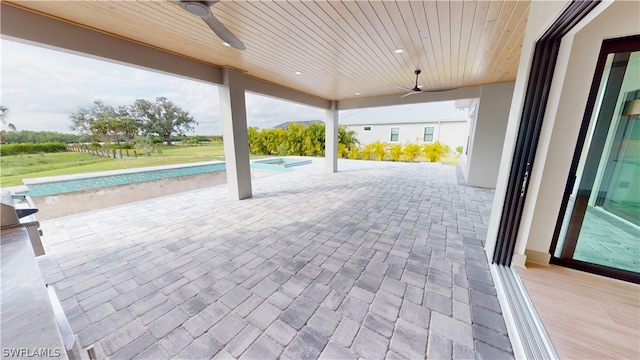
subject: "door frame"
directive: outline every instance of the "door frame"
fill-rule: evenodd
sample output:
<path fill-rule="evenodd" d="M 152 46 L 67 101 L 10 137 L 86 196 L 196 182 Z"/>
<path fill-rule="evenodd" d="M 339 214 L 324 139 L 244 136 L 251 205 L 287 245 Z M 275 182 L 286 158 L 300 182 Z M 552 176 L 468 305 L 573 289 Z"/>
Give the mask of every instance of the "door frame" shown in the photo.
<path fill-rule="evenodd" d="M 582 154 L 593 112 L 596 106 L 596 102 L 608 54 L 632 51 L 640 51 L 640 35 L 604 40 L 601 47 L 589 94 L 578 137 L 561 204 L 549 251 L 551 255 L 550 263 L 600 275 L 640 284 L 640 274 L 567 258 L 559 258 L 554 256 L 559 240 L 565 215 L 576 180 L 578 165 Z M 567 251 L 572 253 L 576 245 L 575 240 Z M 596 148 L 594 152 L 600 152 Z M 576 206 L 580 205 L 576 200 Z M 578 232 L 582 222 L 580 221 Z M 586 207 L 586 203 L 581 205 Z"/>
<path fill-rule="evenodd" d="M 497 265 L 510 266 L 513 256 L 527 193 L 530 174 L 535 157 L 554 71 L 562 38 L 572 29 L 591 11 L 598 5 L 601 1 L 577 1 L 573 0 L 536 43 L 521 116 L 518 133 L 503 205 L 492 262 Z"/>

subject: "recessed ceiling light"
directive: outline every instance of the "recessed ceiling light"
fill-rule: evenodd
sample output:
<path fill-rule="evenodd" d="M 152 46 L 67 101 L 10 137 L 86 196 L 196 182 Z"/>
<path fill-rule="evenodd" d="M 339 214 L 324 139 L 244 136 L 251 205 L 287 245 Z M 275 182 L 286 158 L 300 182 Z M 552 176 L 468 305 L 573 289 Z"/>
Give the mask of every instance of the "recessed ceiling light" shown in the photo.
<path fill-rule="evenodd" d="M 400 48 L 399 48 L 395 50 L 394 49 L 394 53 L 399 54 L 404 52 L 404 50 Z"/>
<path fill-rule="evenodd" d="M 303 73 L 299 71 L 297 71 L 293 74 L 300 75 Z"/>
<path fill-rule="evenodd" d="M 355 93 L 356 96 L 361 94 L 358 92 Z"/>
<path fill-rule="evenodd" d="M 223 45 L 228 47 L 232 47 L 231 46 L 229 43 L 225 42 L 223 42 Z"/>

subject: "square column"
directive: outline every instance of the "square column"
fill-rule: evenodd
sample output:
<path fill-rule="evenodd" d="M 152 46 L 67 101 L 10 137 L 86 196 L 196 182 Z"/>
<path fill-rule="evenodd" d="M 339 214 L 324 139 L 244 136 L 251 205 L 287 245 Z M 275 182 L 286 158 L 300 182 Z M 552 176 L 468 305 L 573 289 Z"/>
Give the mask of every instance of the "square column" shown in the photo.
<path fill-rule="evenodd" d="M 246 112 L 244 74 L 237 70 L 229 68 L 222 68 L 223 84 L 219 89 L 220 107 L 223 132 L 224 149 L 226 166 L 227 182 L 230 198 L 239 200 L 250 198 L 252 194 L 251 177 Z"/>
<path fill-rule="evenodd" d="M 333 173 L 337 172 L 338 141 L 338 111 L 336 108 L 336 101 L 331 101 L 330 108 L 326 110 L 325 123 L 325 169 L 327 173 Z"/>

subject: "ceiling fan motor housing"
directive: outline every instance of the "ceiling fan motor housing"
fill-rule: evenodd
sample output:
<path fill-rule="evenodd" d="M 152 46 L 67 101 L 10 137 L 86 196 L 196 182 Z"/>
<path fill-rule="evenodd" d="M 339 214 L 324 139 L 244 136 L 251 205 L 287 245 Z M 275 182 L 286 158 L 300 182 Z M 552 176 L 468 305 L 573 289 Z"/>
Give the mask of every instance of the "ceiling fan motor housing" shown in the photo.
<path fill-rule="evenodd" d="M 421 72 L 421 70 L 419 69 L 417 69 L 413 72 L 416 74 L 416 78 L 415 87 L 410 91 L 415 92 L 420 92 L 423 91 L 419 88 L 418 83 L 418 77 Z"/>
<path fill-rule="evenodd" d="M 195 1 L 185 2 L 185 9 L 192 14 L 202 17 L 204 17 L 210 14 L 210 12 L 209 8 L 206 4 L 199 2 Z"/>

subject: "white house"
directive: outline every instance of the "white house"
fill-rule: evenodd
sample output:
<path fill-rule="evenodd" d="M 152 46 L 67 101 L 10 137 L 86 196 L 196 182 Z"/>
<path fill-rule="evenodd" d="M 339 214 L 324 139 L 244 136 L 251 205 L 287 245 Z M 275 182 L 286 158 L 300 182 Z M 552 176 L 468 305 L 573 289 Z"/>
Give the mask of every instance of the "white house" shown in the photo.
<path fill-rule="evenodd" d="M 339 125 L 346 125 L 347 129 L 355 132 L 360 144 L 364 145 L 379 141 L 389 143 L 429 143 L 437 141 L 454 149 L 459 146 L 466 147 L 470 122 L 469 113 L 466 108 L 457 108 L 455 100 L 439 102 L 392 106 L 341 111 L 339 115 Z"/>

